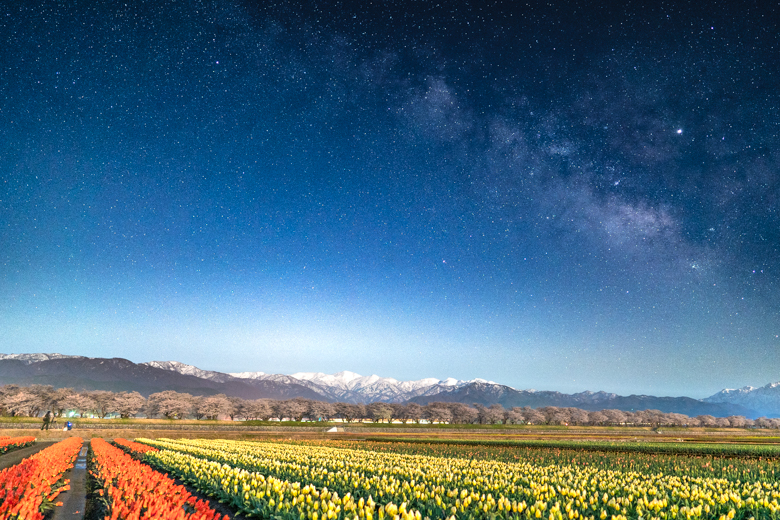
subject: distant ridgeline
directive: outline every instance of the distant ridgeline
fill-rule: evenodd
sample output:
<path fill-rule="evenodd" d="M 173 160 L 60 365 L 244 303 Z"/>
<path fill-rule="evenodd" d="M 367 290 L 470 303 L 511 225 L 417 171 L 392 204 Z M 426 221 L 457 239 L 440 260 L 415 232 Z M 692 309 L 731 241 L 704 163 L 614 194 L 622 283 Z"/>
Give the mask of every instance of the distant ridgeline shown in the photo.
<path fill-rule="evenodd" d="M 266 374 L 259 372 L 232 374 L 209 371 L 174 361 L 141 363 L 137 364 L 122 358 L 93 358 L 55 354 L 0 354 L 0 385 L 49 385 L 55 389 L 67 388 L 82 391 L 136 392 L 143 397 L 166 391 L 205 397 L 219 395 L 246 400 L 268 399 L 278 401 L 300 400 L 357 405 L 384 403 L 395 409 L 401 404 L 429 409 L 432 403 L 441 403 L 434 408 L 447 408 L 459 404 L 476 411 L 500 407 L 503 411 L 543 409 L 576 409 L 582 412 L 621 411 L 629 415 L 648 410 L 666 414 L 680 414 L 688 417 L 705 416 L 719 417 L 740 416 L 755 420 L 760 416 L 780 417 L 780 385 L 775 384 L 756 389 L 726 390 L 704 400 L 681 397 L 658 397 L 643 395 L 622 396 L 603 392 L 586 392 L 571 394 L 547 391 L 517 390 L 508 386 L 484 380 L 463 381 L 452 379 L 442 381 L 432 378 L 415 381 L 403 381 L 375 376 L 364 377 L 350 372 L 335 374 L 303 373 L 290 375 Z M 581 412 L 573 418 L 563 421 L 580 424 L 604 422 L 598 414 L 586 420 Z M 537 416 L 521 419 L 514 415 L 501 421 L 533 422 L 539 420 Z M 551 411 L 546 410 L 545 422 L 549 422 Z"/>

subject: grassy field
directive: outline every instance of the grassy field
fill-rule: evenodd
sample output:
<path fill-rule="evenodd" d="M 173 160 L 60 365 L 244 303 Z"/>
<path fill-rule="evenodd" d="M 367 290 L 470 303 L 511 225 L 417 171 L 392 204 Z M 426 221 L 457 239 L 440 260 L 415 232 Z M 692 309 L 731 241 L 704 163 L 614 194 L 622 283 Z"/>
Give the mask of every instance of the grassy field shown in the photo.
<path fill-rule="evenodd" d="M 586 443 L 573 448 L 588 449 L 586 445 L 595 442 L 607 450 L 625 451 L 628 445 L 642 445 L 648 451 L 664 451 L 663 444 L 675 444 L 697 446 L 707 449 L 704 445 L 745 445 L 780 446 L 780 430 L 768 430 L 727 428 L 675 428 L 623 427 L 523 425 L 389 425 L 385 423 L 340 423 L 232 421 L 146 419 L 70 419 L 74 428 L 68 432 L 61 431 L 66 420 L 60 419 L 55 427 L 47 431 L 40 431 L 41 420 L 33 418 L 1 418 L 0 423 L 0 435 L 34 435 L 41 439 L 59 439 L 76 435 L 86 438 L 98 437 L 110 439 L 120 437 L 128 438 L 143 437 L 258 439 L 360 439 L 473 443 L 524 443 L 528 446 L 543 447 L 549 443 Z M 326 432 L 335 425 L 341 431 L 334 433 Z M 682 448 L 694 452 L 699 448 Z"/>

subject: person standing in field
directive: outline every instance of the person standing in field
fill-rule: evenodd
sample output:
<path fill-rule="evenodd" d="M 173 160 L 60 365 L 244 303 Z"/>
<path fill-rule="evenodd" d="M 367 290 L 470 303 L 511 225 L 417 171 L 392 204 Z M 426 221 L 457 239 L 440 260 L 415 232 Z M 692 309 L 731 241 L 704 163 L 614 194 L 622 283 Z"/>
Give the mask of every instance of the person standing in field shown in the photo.
<path fill-rule="evenodd" d="M 43 417 L 43 423 L 41 429 L 42 430 L 49 430 L 49 428 L 51 421 L 52 416 L 51 411 L 47 411 L 45 415 Z"/>

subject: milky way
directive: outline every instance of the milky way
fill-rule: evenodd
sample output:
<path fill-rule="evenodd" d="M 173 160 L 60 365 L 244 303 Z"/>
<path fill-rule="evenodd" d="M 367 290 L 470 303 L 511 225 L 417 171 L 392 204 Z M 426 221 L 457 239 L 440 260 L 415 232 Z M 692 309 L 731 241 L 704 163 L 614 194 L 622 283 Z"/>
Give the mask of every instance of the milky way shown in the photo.
<path fill-rule="evenodd" d="M 0 8 L 0 352 L 55 352 L 146 361 L 173 359 L 213 370 L 281 372 L 349 370 L 405 379 L 427 377 L 486 378 L 520 388 L 704 396 L 726 387 L 780 381 L 780 92 L 778 4 L 748 2 L 734 9 L 704 2 L 694 8 L 607 6 L 602 3 L 553 2 L 536 8 L 513 2 L 283 2 L 199 1 L 53 3 L 16 3 Z"/>

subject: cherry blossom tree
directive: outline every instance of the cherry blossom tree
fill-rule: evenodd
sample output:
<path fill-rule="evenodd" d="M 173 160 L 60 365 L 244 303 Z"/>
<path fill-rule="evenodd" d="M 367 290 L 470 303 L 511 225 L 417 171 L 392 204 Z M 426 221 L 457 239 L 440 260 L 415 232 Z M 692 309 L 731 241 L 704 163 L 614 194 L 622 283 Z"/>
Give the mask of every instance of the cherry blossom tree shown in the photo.
<path fill-rule="evenodd" d="M 109 410 L 110 412 L 119 414 L 120 418 L 126 419 L 135 416 L 146 405 L 146 399 L 139 393 L 134 391 L 132 392 L 121 392 L 114 394 Z"/>
<path fill-rule="evenodd" d="M 110 409 L 115 395 L 113 392 L 100 390 L 93 391 L 84 393 L 93 401 L 93 405 L 92 409 L 99 418 L 105 418 L 110 413 Z"/>
<path fill-rule="evenodd" d="M 265 399 L 259 399 L 255 400 L 244 401 L 242 413 L 247 420 L 267 420 L 271 417 L 273 413 L 270 401 Z"/>
<path fill-rule="evenodd" d="M 164 391 L 156 393 L 150 395 L 147 401 L 147 415 L 153 417 L 158 415 L 162 415 L 168 419 L 182 419 L 191 413 L 194 401 L 192 395 L 173 391 Z"/>
<path fill-rule="evenodd" d="M 452 422 L 459 424 L 471 424 L 478 421 L 478 411 L 474 408 L 462 403 L 450 403 L 450 410 L 452 414 Z"/>
<path fill-rule="evenodd" d="M 423 417 L 432 423 L 448 423 L 452 421 L 453 415 L 451 410 L 447 403 L 433 402 L 424 407 Z"/>
<path fill-rule="evenodd" d="M 210 420 L 217 420 L 220 415 L 226 415 L 232 410 L 233 406 L 232 404 L 224 394 L 219 394 L 212 396 L 206 397 L 199 401 L 196 407 L 198 414 Z"/>

